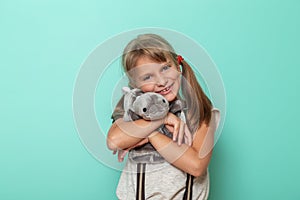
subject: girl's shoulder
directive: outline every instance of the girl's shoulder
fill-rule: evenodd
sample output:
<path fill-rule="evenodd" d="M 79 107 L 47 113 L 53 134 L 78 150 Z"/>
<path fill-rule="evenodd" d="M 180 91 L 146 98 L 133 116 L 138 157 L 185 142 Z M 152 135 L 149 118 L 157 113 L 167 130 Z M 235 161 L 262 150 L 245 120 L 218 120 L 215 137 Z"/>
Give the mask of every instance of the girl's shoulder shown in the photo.
<path fill-rule="evenodd" d="M 211 110 L 212 114 L 211 115 L 211 121 L 210 119 L 209 127 L 210 127 L 216 130 L 218 128 L 221 117 L 221 114 L 219 109 L 215 107 L 214 106 Z"/>
<path fill-rule="evenodd" d="M 214 107 L 210 110 L 213 112 L 220 112 L 220 110 L 218 108 Z"/>
<path fill-rule="evenodd" d="M 220 117 L 220 113 L 221 114 L 219 109 L 215 107 L 214 107 L 211 109 L 212 115 L 218 115 L 216 116 Z"/>

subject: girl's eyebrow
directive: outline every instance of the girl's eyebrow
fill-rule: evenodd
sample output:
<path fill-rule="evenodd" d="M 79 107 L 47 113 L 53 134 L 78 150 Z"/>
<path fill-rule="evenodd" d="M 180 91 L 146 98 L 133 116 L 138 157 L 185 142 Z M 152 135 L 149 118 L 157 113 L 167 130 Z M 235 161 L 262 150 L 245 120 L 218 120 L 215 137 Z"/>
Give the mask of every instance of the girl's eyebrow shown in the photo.
<path fill-rule="evenodd" d="M 162 63 L 162 66 L 169 65 L 171 65 L 171 63 L 172 62 L 168 61 L 164 63 Z"/>

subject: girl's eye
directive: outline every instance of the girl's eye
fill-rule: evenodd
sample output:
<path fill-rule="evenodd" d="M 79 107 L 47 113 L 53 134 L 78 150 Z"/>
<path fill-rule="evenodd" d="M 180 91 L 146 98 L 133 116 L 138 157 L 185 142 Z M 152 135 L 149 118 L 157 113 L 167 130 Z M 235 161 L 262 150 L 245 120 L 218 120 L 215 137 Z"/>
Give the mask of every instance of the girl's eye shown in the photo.
<path fill-rule="evenodd" d="M 168 65 L 164 65 L 166 66 L 163 66 L 162 70 L 167 70 L 171 67 Z"/>
<path fill-rule="evenodd" d="M 144 77 L 143 76 L 143 81 L 146 81 L 150 79 L 151 77 L 152 76 L 148 75 Z"/>

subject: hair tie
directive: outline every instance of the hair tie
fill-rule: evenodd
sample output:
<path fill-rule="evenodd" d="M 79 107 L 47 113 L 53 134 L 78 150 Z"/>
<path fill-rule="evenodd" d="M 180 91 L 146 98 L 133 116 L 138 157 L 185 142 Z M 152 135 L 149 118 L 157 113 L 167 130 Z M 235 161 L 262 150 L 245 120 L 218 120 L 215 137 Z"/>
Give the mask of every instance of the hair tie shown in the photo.
<path fill-rule="evenodd" d="M 181 65 L 183 60 L 185 59 L 180 55 L 177 55 L 177 60 L 179 65 Z"/>

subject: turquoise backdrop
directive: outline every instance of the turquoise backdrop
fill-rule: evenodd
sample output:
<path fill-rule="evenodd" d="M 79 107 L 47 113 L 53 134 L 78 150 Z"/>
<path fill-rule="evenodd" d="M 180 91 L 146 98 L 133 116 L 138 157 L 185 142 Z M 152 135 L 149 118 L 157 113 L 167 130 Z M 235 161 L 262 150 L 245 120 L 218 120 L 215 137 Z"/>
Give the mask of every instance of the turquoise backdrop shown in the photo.
<path fill-rule="evenodd" d="M 72 108 L 72 98 L 75 80 L 82 64 L 91 52 L 100 44 L 110 37 L 124 31 L 144 27 L 160 27 L 178 31 L 192 38 L 204 47 L 218 67 L 223 79 L 227 96 L 227 109 L 225 125 L 221 136 L 215 148 L 210 166 L 211 180 L 210 200 L 259 200 L 300 199 L 299 183 L 300 177 L 299 172 L 300 166 L 299 149 L 300 132 L 298 115 L 300 111 L 299 105 L 300 97 L 299 93 L 300 81 L 298 77 L 300 72 L 299 48 L 300 44 L 300 2 L 295 0 L 279 1 L 242 1 L 237 0 L 219 1 L 161 1 L 157 0 L 147 1 L 128 0 L 124 1 L 61 1 L 53 0 L 43 1 L 31 0 L 25 1 L 1 0 L 0 5 L 0 56 L 0 89 L 1 93 L 0 116 L 0 199 L 7 200 L 53 200 L 83 200 L 116 199 L 115 190 L 120 172 L 104 165 L 92 156 L 82 144 L 75 127 Z M 99 121 L 106 122 L 105 132 L 109 126 L 111 109 L 96 111 Z M 115 72 L 111 72 L 106 84 L 113 84 L 119 74 Z M 106 90 L 103 86 L 104 95 Z"/>

